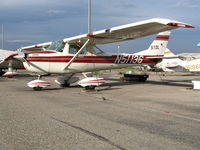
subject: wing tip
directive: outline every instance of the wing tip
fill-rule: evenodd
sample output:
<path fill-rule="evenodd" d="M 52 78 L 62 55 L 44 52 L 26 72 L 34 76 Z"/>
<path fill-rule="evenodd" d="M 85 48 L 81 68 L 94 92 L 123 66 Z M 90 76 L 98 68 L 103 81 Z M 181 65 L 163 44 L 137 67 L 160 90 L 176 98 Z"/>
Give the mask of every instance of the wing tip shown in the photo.
<path fill-rule="evenodd" d="M 177 27 L 188 28 L 196 28 L 194 26 L 187 24 L 174 22 L 171 22 L 166 25 Z"/>

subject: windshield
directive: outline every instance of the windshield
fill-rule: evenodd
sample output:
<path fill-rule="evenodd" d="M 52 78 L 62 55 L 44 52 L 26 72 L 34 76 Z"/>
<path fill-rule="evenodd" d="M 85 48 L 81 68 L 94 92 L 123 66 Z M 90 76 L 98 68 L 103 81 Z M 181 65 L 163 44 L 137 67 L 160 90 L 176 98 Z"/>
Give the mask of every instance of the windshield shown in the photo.
<path fill-rule="evenodd" d="M 56 41 L 52 42 L 52 44 L 46 49 L 49 50 L 54 50 L 59 52 L 63 52 L 63 51 L 65 44 L 61 39 L 60 41 Z"/>

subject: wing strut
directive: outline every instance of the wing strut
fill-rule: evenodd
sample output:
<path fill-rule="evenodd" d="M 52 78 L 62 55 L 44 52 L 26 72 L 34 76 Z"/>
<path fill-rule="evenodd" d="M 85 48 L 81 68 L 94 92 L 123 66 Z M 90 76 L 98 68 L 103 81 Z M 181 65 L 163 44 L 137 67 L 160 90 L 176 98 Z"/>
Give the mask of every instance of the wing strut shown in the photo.
<path fill-rule="evenodd" d="M 70 68 L 69 67 L 72 63 L 77 57 L 81 52 L 87 45 L 89 43 L 90 39 L 88 39 L 85 43 L 79 50 L 71 59 L 67 65 L 67 66 L 63 68 L 63 70 L 68 69 L 66 68 Z"/>

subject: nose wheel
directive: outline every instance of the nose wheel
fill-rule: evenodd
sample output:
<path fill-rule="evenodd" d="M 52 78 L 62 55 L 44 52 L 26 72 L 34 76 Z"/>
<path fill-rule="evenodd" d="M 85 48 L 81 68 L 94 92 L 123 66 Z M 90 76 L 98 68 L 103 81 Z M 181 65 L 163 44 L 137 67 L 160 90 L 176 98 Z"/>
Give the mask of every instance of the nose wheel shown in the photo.
<path fill-rule="evenodd" d="M 51 83 L 43 80 L 41 80 L 41 76 L 39 74 L 38 79 L 31 81 L 28 83 L 27 82 L 27 86 L 31 88 L 36 91 L 40 91 L 44 88 L 49 87 L 47 86 L 51 86 Z"/>

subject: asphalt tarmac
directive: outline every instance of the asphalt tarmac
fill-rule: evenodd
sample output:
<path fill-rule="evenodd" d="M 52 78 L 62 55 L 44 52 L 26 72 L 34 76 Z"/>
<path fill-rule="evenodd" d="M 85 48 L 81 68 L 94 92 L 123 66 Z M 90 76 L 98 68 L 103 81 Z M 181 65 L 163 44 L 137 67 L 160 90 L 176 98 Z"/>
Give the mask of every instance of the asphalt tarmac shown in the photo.
<path fill-rule="evenodd" d="M 69 88 L 61 88 L 52 81 L 57 77 L 44 77 L 43 80 L 51 81 L 52 86 L 42 91 L 34 91 L 25 85 L 36 77 L 23 75 L 12 79 L 4 78 L 0 78 L 0 149 L 3 150 L 67 150 L 200 150 L 200 91 L 191 89 L 192 85 L 191 80 L 195 80 L 200 79 L 200 76 L 196 76 L 183 74 L 163 76 L 159 77 L 156 73 L 151 74 L 147 82 L 143 83 L 139 82 L 126 83 L 119 81 L 119 74 L 108 72 L 102 75 L 108 79 L 108 83 L 103 86 L 97 88 L 97 91 L 84 92 L 81 87 L 74 84 Z"/>

